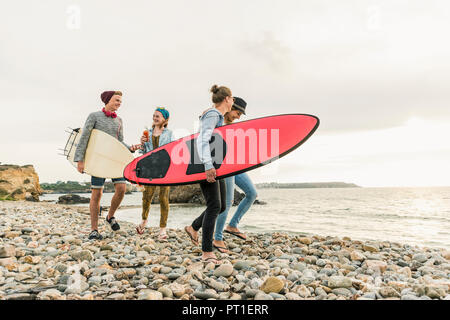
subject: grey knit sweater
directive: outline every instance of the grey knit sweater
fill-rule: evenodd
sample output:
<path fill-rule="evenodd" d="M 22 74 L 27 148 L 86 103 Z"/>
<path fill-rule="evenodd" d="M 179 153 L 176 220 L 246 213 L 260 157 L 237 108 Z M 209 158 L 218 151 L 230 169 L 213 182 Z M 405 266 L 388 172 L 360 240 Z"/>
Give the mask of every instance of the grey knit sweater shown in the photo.
<path fill-rule="evenodd" d="M 97 111 L 89 114 L 82 131 L 82 135 L 79 141 L 77 148 L 75 152 L 74 160 L 75 162 L 84 161 L 85 154 L 87 146 L 92 129 L 97 129 L 103 131 L 117 139 L 125 145 L 129 149 L 131 148 L 123 142 L 123 128 L 122 119 L 119 117 L 114 118 L 108 117 L 101 111 Z"/>

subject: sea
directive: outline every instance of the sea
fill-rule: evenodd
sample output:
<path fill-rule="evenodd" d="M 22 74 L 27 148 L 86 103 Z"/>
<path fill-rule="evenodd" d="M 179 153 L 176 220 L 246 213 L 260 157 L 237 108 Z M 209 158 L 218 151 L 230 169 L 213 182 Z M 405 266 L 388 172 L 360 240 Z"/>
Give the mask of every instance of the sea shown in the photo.
<path fill-rule="evenodd" d="M 293 235 L 347 237 L 353 240 L 369 241 L 387 241 L 424 247 L 450 249 L 450 187 L 430 187 L 425 188 L 316 188 L 294 189 L 257 189 L 258 195 L 257 199 L 264 201 L 264 205 L 254 204 L 240 221 L 239 228 L 242 232 L 261 233 L 286 232 Z M 204 206 L 185 204 L 171 204 L 168 221 L 168 228 L 181 228 L 190 224 L 204 210 Z M 142 195 L 139 191 L 126 195 L 116 215 L 118 221 L 122 220 L 138 224 L 141 220 L 141 207 Z M 149 217 L 148 227 L 159 227 L 160 205 L 152 205 Z M 104 193 L 101 202 L 101 206 L 109 206 L 113 193 Z M 40 197 L 41 200 L 56 201 L 61 194 L 47 194 Z M 228 223 L 238 207 L 232 207 L 227 218 Z M 89 198 L 90 194 L 79 194 Z M 88 206 L 88 204 L 80 204 L 76 206 Z"/>

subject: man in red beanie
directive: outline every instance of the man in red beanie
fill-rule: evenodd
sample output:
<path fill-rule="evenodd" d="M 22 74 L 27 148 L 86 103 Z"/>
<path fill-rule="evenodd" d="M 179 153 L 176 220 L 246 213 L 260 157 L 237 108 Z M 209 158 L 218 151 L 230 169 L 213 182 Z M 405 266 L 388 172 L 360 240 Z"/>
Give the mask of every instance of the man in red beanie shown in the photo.
<path fill-rule="evenodd" d="M 141 147 L 137 145 L 129 146 L 123 142 L 123 126 L 122 119 L 117 116 L 116 112 L 122 104 L 122 93 L 119 91 L 106 91 L 101 94 L 101 99 L 106 106 L 100 111 L 94 112 L 89 115 L 84 126 L 80 140 L 75 153 L 74 161 L 78 163 L 78 171 L 83 174 L 84 168 L 84 158 L 88 142 L 92 129 L 98 129 L 114 137 L 124 144 L 132 153 Z M 95 239 L 99 240 L 104 239 L 98 231 L 98 214 L 100 210 L 100 202 L 102 195 L 105 178 L 91 176 L 91 185 L 92 193 L 90 203 L 91 225 L 91 232 L 88 239 Z M 126 182 L 124 178 L 112 179 L 115 187 L 115 191 L 106 220 L 111 227 L 113 231 L 119 230 L 120 226 L 114 217 L 114 214 L 123 199 L 126 189 Z"/>

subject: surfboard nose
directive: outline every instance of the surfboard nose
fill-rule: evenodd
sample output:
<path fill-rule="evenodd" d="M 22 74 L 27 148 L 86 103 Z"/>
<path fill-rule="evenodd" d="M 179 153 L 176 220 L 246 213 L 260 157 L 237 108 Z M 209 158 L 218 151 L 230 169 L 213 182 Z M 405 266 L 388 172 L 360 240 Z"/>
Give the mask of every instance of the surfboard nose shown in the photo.
<path fill-rule="evenodd" d="M 307 114 L 295 114 L 291 115 L 286 115 L 285 119 L 283 119 L 283 123 L 285 120 L 287 124 L 289 121 L 288 119 L 290 118 L 296 122 L 298 127 L 306 127 L 304 128 L 311 131 L 316 130 L 320 123 L 320 119 L 316 116 Z"/>

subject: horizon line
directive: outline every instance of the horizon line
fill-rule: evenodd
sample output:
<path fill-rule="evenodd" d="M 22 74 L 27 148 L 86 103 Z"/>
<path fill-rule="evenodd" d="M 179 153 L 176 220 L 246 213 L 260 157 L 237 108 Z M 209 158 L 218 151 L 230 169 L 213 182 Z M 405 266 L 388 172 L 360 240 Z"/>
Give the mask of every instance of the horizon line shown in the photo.
<path fill-rule="evenodd" d="M 338 183 L 353 184 L 360 188 L 431 188 L 450 187 L 450 185 L 390 185 L 392 186 L 386 185 L 382 186 L 378 185 L 363 185 L 352 182 L 334 181 L 327 181 L 321 182 L 317 181 L 313 182 L 276 182 L 270 181 L 272 182 L 258 182 L 253 184 L 256 186 L 262 184 L 315 184 Z M 81 183 L 86 183 L 90 184 L 90 181 L 65 180 L 67 181 L 59 180 L 55 182 L 41 182 L 38 184 L 55 184 L 60 181 L 61 182 L 69 182 L 69 181 Z M 128 182 L 126 184 L 136 185 Z"/>

